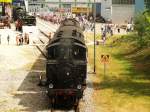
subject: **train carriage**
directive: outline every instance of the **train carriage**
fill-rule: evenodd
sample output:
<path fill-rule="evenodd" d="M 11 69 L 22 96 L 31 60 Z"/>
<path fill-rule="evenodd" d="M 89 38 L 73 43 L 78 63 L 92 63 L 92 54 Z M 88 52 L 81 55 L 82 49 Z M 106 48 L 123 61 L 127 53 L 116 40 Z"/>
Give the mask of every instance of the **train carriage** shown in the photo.
<path fill-rule="evenodd" d="M 21 31 L 22 31 L 22 27 L 25 26 L 36 26 L 36 17 L 34 16 L 28 15 L 25 10 L 26 9 L 24 9 L 20 7 L 14 7 L 13 10 L 13 18 L 15 22 L 16 30 Z"/>
<path fill-rule="evenodd" d="M 47 57 L 46 74 L 48 89 L 48 95 L 50 99 L 51 109 L 51 111 L 53 111 L 53 107 L 59 103 L 57 102 L 60 102 L 68 106 L 70 106 L 77 112 L 79 111 L 78 105 L 80 100 L 83 96 L 83 93 L 86 86 L 87 65 L 87 49 L 85 44 L 83 32 L 79 24 L 76 20 L 72 19 L 65 19 L 61 24 L 59 28 L 54 35 L 53 39 L 50 42 L 47 46 Z"/>

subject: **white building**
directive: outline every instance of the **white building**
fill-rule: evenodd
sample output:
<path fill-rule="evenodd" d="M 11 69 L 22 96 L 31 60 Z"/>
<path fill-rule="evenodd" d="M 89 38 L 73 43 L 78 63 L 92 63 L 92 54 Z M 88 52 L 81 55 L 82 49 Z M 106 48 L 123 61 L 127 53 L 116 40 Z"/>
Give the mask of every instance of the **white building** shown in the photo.
<path fill-rule="evenodd" d="M 101 0 L 102 7 L 101 10 L 101 14 L 105 19 L 109 21 L 111 20 L 113 24 L 114 23 L 118 23 L 118 24 L 130 22 L 134 16 L 135 12 L 135 0 Z"/>
<path fill-rule="evenodd" d="M 112 14 L 112 0 L 101 0 L 101 16 L 105 18 L 105 20 L 110 21 L 112 20 L 112 16 L 111 18 Z"/>
<path fill-rule="evenodd" d="M 71 10 L 72 7 L 85 7 L 89 8 L 94 9 L 94 1 L 95 1 L 96 5 L 96 11 L 97 15 L 100 15 L 106 19 L 104 20 L 111 21 L 113 22 L 111 23 L 116 23 L 120 24 L 121 23 L 130 22 L 130 20 L 134 17 L 135 11 L 135 1 L 139 1 L 139 0 L 28 0 L 29 2 L 29 12 L 43 12 L 54 11 L 56 9 L 60 9 L 64 8 L 68 9 L 67 8 Z"/>

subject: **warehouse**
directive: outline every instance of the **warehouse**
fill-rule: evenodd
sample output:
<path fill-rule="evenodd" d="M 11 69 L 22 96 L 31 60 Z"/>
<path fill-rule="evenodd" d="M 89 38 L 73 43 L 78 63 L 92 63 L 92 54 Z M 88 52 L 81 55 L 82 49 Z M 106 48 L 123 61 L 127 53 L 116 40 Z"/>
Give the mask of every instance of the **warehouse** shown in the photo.
<path fill-rule="evenodd" d="M 67 12 L 88 14 L 93 14 L 94 10 L 94 1 L 95 1 L 96 5 L 96 15 L 99 15 L 103 17 L 106 21 L 110 21 L 110 22 L 119 24 L 131 22 L 136 14 L 140 12 L 144 11 L 145 7 L 149 7 L 150 5 L 150 1 L 148 0 L 47 0 L 43 1 L 43 3 L 39 2 L 37 2 L 41 0 L 32 0 L 32 2 L 29 2 L 29 10 L 33 12 L 37 12 L 41 11 L 45 12 L 54 11 Z M 33 7 L 35 8 L 32 8 Z M 42 10 L 43 9 L 45 10 Z"/>

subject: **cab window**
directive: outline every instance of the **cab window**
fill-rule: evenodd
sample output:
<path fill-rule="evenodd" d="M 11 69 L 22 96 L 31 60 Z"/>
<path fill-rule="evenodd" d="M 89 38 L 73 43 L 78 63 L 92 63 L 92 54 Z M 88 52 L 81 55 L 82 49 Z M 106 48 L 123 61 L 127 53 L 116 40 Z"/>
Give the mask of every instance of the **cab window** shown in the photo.
<path fill-rule="evenodd" d="M 86 49 L 80 46 L 77 46 L 77 45 L 73 47 L 72 54 L 74 59 L 79 60 L 85 60 L 86 58 Z"/>
<path fill-rule="evenodd" d="M 59 55 L 58 46 L 54 46 L 49 48 L 48 49 L 48 58 L 51 59 L 57 59 Z"/>

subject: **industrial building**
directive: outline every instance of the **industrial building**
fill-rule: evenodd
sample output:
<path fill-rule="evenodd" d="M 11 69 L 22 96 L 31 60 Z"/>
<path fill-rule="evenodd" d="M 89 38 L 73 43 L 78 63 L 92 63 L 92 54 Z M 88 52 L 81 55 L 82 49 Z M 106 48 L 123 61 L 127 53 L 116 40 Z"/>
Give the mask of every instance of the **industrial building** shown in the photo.
<path fill-rule="evenodd" d="M 28 7 L 28 11 L 31 12 L 36 12 L 34 13 L 39 12 L 43 12 L 47 11 L 44 4 L 45 4 L 45 1 L 43 0 L 28 0 L 28 5 L 29 3 Z"/>
<path fill-rule="evenodd" d="M 116 24 L 131 22 L 134 16 L 138 13 L 144 11 L 144 9 L 150 7 L 150 0 L 44 0 L 30 0 L 29 3 L 29 11 L 32 12 L 47 12 L 52 11 L 69 12 L 76 13 L 91 14 L 89 13 L 93 14 L 94 8 L 94 3 L 96 3 L 96 15 L 101 15 L 105 20 L 110 21 L 113 23 L 118 23 Z"/>
<path fill-rule="evenodd" d="M 102 7 L 101 11 L 103 12 L 101 13 L 103 17 L 107 20 L 111 20 L 113 22 L 111 23 L 116 23 L 118 24 L 131 22 L 135 16 L 135 15 L 144 11 L 147 5 L 150 1 L 150 0 L 101 0 Z"/>

